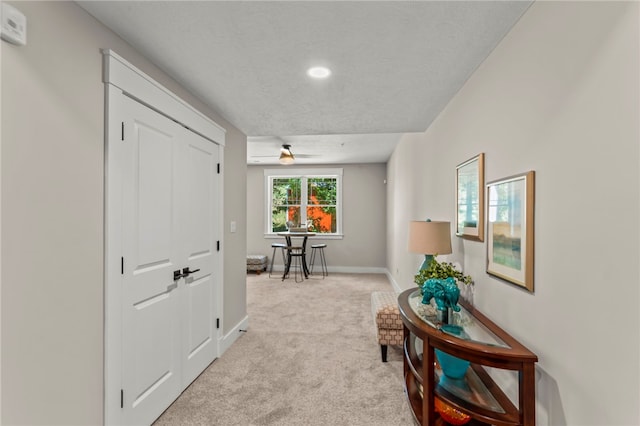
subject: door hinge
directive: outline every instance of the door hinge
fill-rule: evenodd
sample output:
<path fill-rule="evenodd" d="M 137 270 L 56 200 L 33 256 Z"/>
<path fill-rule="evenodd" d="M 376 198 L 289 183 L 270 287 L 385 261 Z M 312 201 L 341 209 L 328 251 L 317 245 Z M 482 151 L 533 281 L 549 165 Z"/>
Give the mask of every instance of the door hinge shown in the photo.
<path fill-rule="evenodd" d="M 220 320 L 218 317 L 216 320 L 216 329 L 219 329 L 220 327 Z"/>
<path fill-rule="evenodd" d="M 122 122 L 121 125 L 121 140 L 124 141 L 124 131 L 125 133 L 124 126 L 124 122 Z"/>
<path fill-rule="evenodd" d="M 217 163 L 217 173 L 220 174 L 220 163 Z"/>
<path fill-rule="evenodd" d="M 217 244 L 217 251 L 220 251 L 220 242 L 218 239 Z"/>
<path fill-rule="evenodd" d="M 125 258 L 121 257 L 121 274 L 124 275 L 124 259 Z"/>
<path fill-rule="evenodd" d="M 124 408 L 124 394 L 122 388 L 121 391 L 121 408 Z"/>

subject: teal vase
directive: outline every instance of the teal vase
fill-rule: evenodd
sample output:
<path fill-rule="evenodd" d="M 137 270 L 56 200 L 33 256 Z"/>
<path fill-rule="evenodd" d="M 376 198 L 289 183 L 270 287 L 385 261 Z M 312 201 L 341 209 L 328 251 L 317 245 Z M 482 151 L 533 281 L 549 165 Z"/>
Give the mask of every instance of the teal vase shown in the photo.
<path fill-rule="evenodd" d="M 459 358 L 442 351 L 435 349 L 435 355 L 445 376 L 452 379 L 463 379 L 470 364 L 470 362 Z M 457 337 L 464 338 L 468 338 L 462 327 L 456 325 L 446 324 L 442 326 L 442 330 Z"/>
<path fill-rule="evenodd" d="M 440 350 L 436 349 L 435 350 L 436 359 L 437 358 L 444 375 L 449 378 L 454 379 L 463 379 L 470 364 L 469 361 L 458 358 Z"/>

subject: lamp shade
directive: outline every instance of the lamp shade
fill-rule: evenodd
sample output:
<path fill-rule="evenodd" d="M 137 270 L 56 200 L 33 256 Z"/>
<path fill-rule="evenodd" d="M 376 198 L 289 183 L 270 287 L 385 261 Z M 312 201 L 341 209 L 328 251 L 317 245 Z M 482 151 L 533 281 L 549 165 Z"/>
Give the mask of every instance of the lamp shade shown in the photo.
<path fill-rule="evenodd" d="M 452 253 L 451 240 L 450 222 L 444 221 L 411 221 L 409 232 L 409 251 L 427 255 L 433 255 L 448 254 Z"/>

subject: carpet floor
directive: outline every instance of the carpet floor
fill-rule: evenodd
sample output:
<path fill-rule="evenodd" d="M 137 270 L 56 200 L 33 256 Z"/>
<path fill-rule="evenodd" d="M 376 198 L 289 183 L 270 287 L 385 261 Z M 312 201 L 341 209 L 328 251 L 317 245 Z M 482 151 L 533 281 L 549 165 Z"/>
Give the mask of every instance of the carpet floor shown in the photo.
<path fill-rule="evenodd" d="M 250 326 L 222 356 L 211 364 L 155 422 L 154 426 L 177 425 L 346 425 L 410 426 L 414 424 L 403 390 L 402 350 L 398 347 L 389 347 L 388 363 L 382 363 L 371 312 L 370 296 L 373 291 L 393 291 L 386 276 L 378 274 L 331 274 L 328 278 L 315 277 L 298 284 L 292 279 L 269 278 L 267 274 L 248 274 L 247 279 L 247 308 Z"/>

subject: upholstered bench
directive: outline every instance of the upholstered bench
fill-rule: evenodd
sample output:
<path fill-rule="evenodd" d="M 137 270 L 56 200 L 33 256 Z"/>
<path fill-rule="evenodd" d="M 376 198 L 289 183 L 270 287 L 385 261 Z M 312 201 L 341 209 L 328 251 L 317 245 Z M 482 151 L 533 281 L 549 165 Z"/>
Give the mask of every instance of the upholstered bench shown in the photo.
<path fill-rule="evenodd" d="M 393 292 L 372 292 L 371 297 L 372 312 L 377 332 L 377 340 L 381 348 L 382 363 L 387 361 L 387 345 L 393 345 L 402 346 L 403 342 L 403 324 L 400 315 L 397 300 L 397 294 Z"/>
<path fill-rule="evenodd" d="M 267 265 L 267 255 L 248 255 L 246 260 L 247 264 L 247 271 L 255 271 L 259 275 L 262 271 L 266 271 Z"/>

